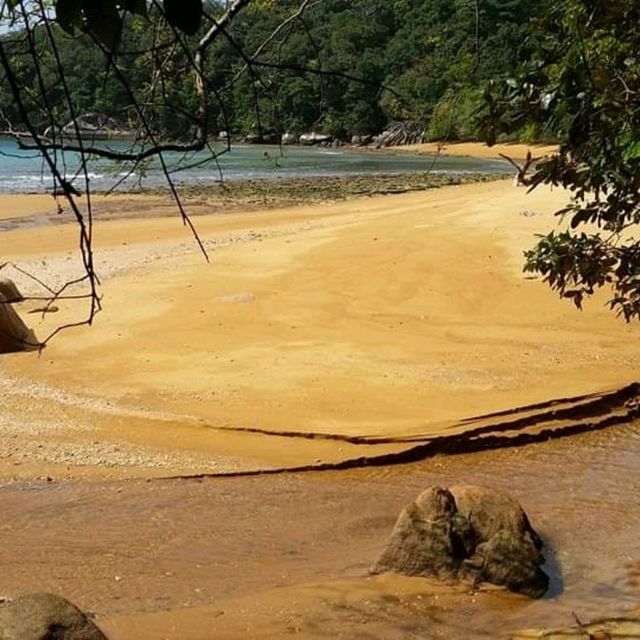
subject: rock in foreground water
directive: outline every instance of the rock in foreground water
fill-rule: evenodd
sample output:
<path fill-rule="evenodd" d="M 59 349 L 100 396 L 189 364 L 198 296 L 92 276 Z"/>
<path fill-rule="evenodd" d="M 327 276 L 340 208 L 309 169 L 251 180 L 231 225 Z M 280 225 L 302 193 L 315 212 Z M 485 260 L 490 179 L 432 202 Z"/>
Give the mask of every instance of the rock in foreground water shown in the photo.
<path fill-rule="evenodd" d="M 107 640 L 106 637 L 90 619 L 69 601 L 57 595 L 45 593 L 35 593 L 22 596 L 0 606 L 0 640 Z"/>
<path fill-rule="evenodd" d="M 486 581 L 532 597 L 542 597 L 548 588 L 549 578 L 543 570 L 542 541 L 532 527 L 527 516 L 517 501 L 502 492 L 475 486 L 460 486 L 447 489 L 433 486 L 424 492 L 400 514 L 386 549 L 372 568 L 373 573 L 394 572 L 411 576 L 435 577 L 447 581 L 470 579 L 476 582 Z"/>

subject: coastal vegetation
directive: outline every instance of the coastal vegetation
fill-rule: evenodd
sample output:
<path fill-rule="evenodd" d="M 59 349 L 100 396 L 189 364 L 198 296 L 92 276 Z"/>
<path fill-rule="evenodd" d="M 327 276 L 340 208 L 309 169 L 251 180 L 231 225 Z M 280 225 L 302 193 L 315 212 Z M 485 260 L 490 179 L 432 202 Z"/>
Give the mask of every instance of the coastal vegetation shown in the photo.
<path fill-rule="evenodd" d="M 287 0 L 280 2 L 250 2 L 208 50 L 205 83 L 216 96 L 209 103 L 208 129 L 215 134 L 221 131 L 247 135 L 318 130 L 343 140 L 380 133 L 393 121 L 413 122 L 425 139 L 476 139 L 481 134 L 474 114 L 482 100 L 482 87 L 487 80 L 510 73 L 530 54 L 532 46 L 530 19 L 541 3 L 530 0 L 394 0 L 336 0 L 306 3 Z M 15 33 L 4 36 L 6 50 L 20 86 L 32 86 L 37 78 L 46 92 L 45 101 L 35 85 L 27 105 L 28 114 L 41 134 L 52 123 L 47 103 L 52 105 L 56 122 L 69 122 L 73 114 L 101 113 L 132 129 L 137 116 L 131 96 L 143 96 L 154 132 L 165 138 L 192 139 L 194 112 L 198 108 L 193 74 L 188 72 L 190 54 L 195 56 L 195 44 L 167 56 L 173 28 L 184 26 L 197 41 L 211 25 L 205 20 L 181 18 L 186 24 L 159 23 L 154 16 L 159 11 L 136 2 L 124 3 L 130 10 L 121 26 L 117 12 L 89 13 L 91 34 L 78 35 L 81 18 L 68 12 L 77 2 L 58 2 L 60 25 L 52 25 L 58 51 L 53 52 L 44 26 L 33 31 L 39 70 L 28 53 L 25 40 Z M 0 87 L 0 108 L 6 128 L 20 129 L 25 124 L 7 82 Z M 225 12 L 224 3 L 206 2 L 205 9 L 213 18 Z M 72 105 L 67 104 L 57 65 L 65 69 L 66 92 L 73 97 Z M 101 50 L 106 47 L 118 53 L 108 64 Z M 516 138 L 531 137 L 527 126 L 514 133 Z M 147 95 L 160 76 L 162 85 Z"/>
<path fill-rule="evenodd" d="M 627 320 L 640 317 L 640 245 L 628 232 L 640 218 L 640 84 L 636 2 L 603 3 L 592 0 L 564 0 L 553 5 L 525 0 L 428 1 L 424 0 L 300 2 L 194 1 L 184 5 L 107 0 L 101 3 L 57 0 L 54 21 L 45 3 L 3 2 L 4 18 L 21 16 L 22 28 L 7 33 L 0 42 L 0 60 L 6 81 L 0 90 L 0 111 L 8 131 L 28 134 L 35 141 L 30 148 L 41 151 L 81 229 L 80 246 L 91 286 L 92 316 L 99 305 L 91 255 L 91 232 L 73 198 L 81 193 L 59 172 L 56 150 L 80 152 L 86 179 L 87 159 L 95 155 L 130 164 L 126 171 L 140 170 L 151 157 L 158 156 L 184 222 L 193 228 L 178 196 L 162 152 L 211 150 L 209 160 L 216 158 L 212 135 L 229 145 L 231 134 L 238 131 L 256 142 L 295 140 L 306 129 L 309 143 L 337 140 L 368 141 L 395 121 L 403 122 L 402 140 L 446 140 L 484 138 L 491 144 L 499 140 L 560 140 L 560 153 L 540 162 L 529 185 L 562 185 L 572 193 L 572 202 L 557 214 L 569 217 L 569 228 L 547 234 L 526 255 L 525 270 L 541 275 L 555 291 L 581 308 L 584 300 L 605 285 L 614 291 L 608 305 Z M 114 130 L 130 131 L 137 147 L 124 152 L 80 144 L 81 114 L 94 113 Z M 584 225 L 597 225 L 597 232 L 583 230 Z"/>
<path fill-rule="evenodd" d="M 548 185 L 565 187 L 572 195 L 571 202 L 556 213 L 569 223 L 559 231 L 553 231 L 541 237 L 537 245 L 526 253 L 526 270 L 541 275 L 554 290 L 581 308 L 584 300 L 603 287 L 612 292 L 608 303 L 611 309 L 628 321 L 640 318 L 640 246 L 636 229 L 640 217 L 640 32 L 637 27 L 640 17 L 640 4 L 635 0 L 621 0 L 613 3 L 594 0 L 562 0 L 537 20 L 536 27 L 539 46 L 508 82 L 494 82 L 487 94 L 487 115 L 485 124 L 489 142 L 494 142 L 498 133 L 519 131 L 525 122 L 534 131 L 553 130 L 561 132 L 559 152 L 539 163 L 530 186 Z"/>

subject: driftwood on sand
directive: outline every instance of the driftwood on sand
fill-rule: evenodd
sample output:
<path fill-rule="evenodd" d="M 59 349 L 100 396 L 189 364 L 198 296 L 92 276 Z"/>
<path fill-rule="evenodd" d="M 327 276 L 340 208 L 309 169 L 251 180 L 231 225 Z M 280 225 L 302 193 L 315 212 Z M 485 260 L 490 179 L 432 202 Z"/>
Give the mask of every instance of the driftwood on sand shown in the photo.
<path fill-rule="evenodd" d="M 640 611 L 635 611 L 630 616 L 596 620 L 589 623 L 583 623 L 576 617 L 576 626 L 560 629 L 538 630 L 531 629 L 520 632 L 513 636 L 512 640 L 629 640 L 633 638 L 640 638 Z"/>
<path fill-rule="evenodd" d="M 33 332 L 24 323 L 18 314 L 4 296 L 0 293 L 0 354 L 9 353 L 28 350 L 37 348 L 38 342 Z"/>
<path fill-rule="evenodd" d="M 393 122 L 387 129 L 373 139 L 377 147 L 401 146 L 403 145 L 419 143 L 423 142 L 425 133 L 424 126 L 422 123 L 408 122 Z"/>
<path fill-rule="evenodd" d="M 510 157 L 502 153 L 497 154 L 507 161 L 517 170 L 514 178 L 514 186 L 531 186 L 531 179 L 528 175 L 531 168 L 534 167 L 536 162 L 542 158 L 538 157 L 533 157 L 529 150 L 525 159 L 522 165 L 520 164 Z"/>

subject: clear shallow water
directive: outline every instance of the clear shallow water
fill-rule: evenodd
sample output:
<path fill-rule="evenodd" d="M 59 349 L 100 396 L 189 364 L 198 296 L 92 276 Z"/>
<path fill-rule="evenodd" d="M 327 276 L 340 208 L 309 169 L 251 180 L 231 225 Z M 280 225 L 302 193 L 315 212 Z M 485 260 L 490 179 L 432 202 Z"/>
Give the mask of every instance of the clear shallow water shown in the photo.
<path fill-rule="evenodd" d="M 177 184 L 199 185 L 219 181 L 222 175 L 225 180 L 268 179 L 376 173 L 408 173 L 432 170 L 437 173 L 512 173 L 509 165 L 503 161 L 468 158 L 442 157 L 434 161 L 432 157 L 406 153 L 394 154 L 293 147 L 284 148 L 246 145 L 235 145 L 230 152 L 222 154 L 218 159 L 199 166 L 180 170 L 171 175 Z M 14 141 L 0 138 L 0 193 L 24 193 L 43 192 L 51 189 L 52 183 L 42 159 L 36 152 L 20 150 Z M 123 180 L 121 188 L 128 189 L 139 186 L 151 188 L 167 184 L 156 159 L 147 166 L 144 173 L 135 172 L 128 176 L 128 167 L 102 159 L 90 161 L 89 172 L 92 188 L 96 190 L 110 189 L 118 180 Z M 84 188 L 83 178 L 76 175 L 80 164 L 77 154 L 67 154 L 59 162 L 59 166 L 65 168 L 64 175 L 80 189 Z M 166 154 L 166 161 L 173 171 L 206 159 L 207 155 L 201 152 L 185 156 L 175 153 Z M 104 144 L 112 149 L 125 150 L 125 143 L 110 142 Z"/>
<path fill-rule="evenodd" d="M 503 594 L 463 595 L 451 606 L 432 607 L 430 598 L 414 609 L 377 601 L 361 611 L 332 608 L 294 610 L 304 638 L 445 638 L 453 640 L 510 638 L 516 630 L 534 626 L 566 626 L 574 623 L 573 612 L 583 620 L 617 615 L 640 605 L 640 464 L 640 422 L 535 445 L 455 456 L 440 456 L 410 465 L 347 471 L 191 481 L 107 483 L 45 482 L 0 485 L 0 504 L 5 521 L 0 557 L 5 593 L 35 590 L 58 591 L 88 609 L 107 616 L 212 605 L 225 609 L 224 598 L 251 597 L 268 589 L 323 582 L 339 596 L 346 588 L 342 580 L 366 580 L 368 568 L 383 548 L 400 509 L 429 485 L 480 484 L 503 489 L 519 499 L 554 555 L 549 568 L 554 584 L 553 592 L 538 602 Z M 278 612 L 291 604 L 278 600 Z M 258 637 L 284 637 L 283 632 Z M 322 630 L 314 631 L 320 615 Z"/>

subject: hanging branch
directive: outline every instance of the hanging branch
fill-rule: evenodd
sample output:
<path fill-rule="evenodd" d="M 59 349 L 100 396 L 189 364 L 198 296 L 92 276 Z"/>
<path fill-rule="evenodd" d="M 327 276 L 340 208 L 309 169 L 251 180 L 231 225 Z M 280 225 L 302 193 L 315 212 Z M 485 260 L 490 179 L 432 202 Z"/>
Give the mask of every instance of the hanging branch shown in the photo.
<path fill-rule="evenodd" d="M 209 138 L 213 113 L 224 122 L 226 131 L 230 130 L 226 93 L 244 76 L 250 78 L 258 128 L 262 132 L 261 100 L 272 99 L 275 123 L 279 114 L 277 80 L 283 74 L 319 77 L 322 103 L 326 79 L 345 80 L 375 87 L 380 92 L 385 90 L 402 102 L 404 97 L 391 88 L 346 69 L 331 69 L 321 56 L 306 17 L 322 0 L 299 0 L 274 28 L 248 53 L 232 27 L 240 14 L 250 6 L 253 0 L 236 0 L 226 3 L 226 10 L 213 17 L 200 0 L 72 0 L 57 0 L 54 13 L 48 0 L 0 0 L 0 21 L 9 18 L 19 30 L 0 36 L 0 70 L 9 89 L 23 129 L 17 132 L 10 124 L 2 125 L 21 149 L 37 152 L 43 163 L 43 175 L 51 176 L 60 214 L 67 209 L 78 228 L 78 244 L 83 274 L 57 287 L 46 286 L 41 279 L 47 310 L 58 300 L 87 299 L 90 303 L 84 320 L 58 328 L 41 343 L 42 347 L 65 328 L 91 323 L 101 307 L 99 278 L 94 265 L 92 185 L 88 168 L 93 157 L 124 164 L 125 170 L 109 191 L 117 188 L 151 160 L 156 159 L 184 225 L 188 227 L 205 258 L 208 254 L 180 197 L 174 174 L 206 163 L 218 163 L 219 156 L 231 149 L 228 137 L 224 148 L 215 150 Z M 60 51 L 61 38 L 77 36 L 80 31 L 104 57 L 102 87 L 115 82 L 127 101 L 123 109 L 134 135 L 128 148 L 111 148 L 96 141 L 95 131 L 88 138 L 80 123 L 81 115 L 68 81 Z M 222 86 L 213 85 L 210 72 L 211 50 L 223 37 L 230 46 L 238 66 L 232 66 Z M 282 51 L 295 29 L 300 28 L 316 57 L 310 61 L 283 61 Z M 166 114 L 185 119 L 191 136 L 182 141 L 162 139 L 159 123 Z M 181 74 L 193 80 L 189 88 L 195 103 L 187 109 L 171 96 L 170 80 Z M 153 30 L 150 45 L 120 46 L 121 35 L 133 19 L 141 29 Z M 136 89 L 129 74 L 132 62 L 139 58 L 151 69 L 148 83 Z M 20 80 L 20 65 L 34 69 L 34 86 L 24 86 Z M 180 154 L 180 161 L 171 165 L 167 154 Z M 79 286 L 87 286 L 87 293 L 76 293 Z M 43 50 L 51 60 L 44 65 Z"/>

